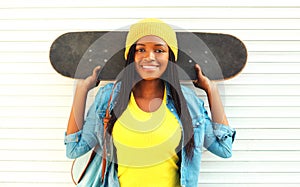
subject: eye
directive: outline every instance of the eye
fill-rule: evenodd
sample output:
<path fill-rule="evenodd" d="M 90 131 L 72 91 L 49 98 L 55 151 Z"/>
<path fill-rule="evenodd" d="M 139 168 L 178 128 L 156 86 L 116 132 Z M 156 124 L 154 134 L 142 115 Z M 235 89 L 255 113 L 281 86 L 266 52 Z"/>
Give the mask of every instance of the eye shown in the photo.
<path fill-rule="evenodd" d="M 136 49 L 136 52 L 145 52 L 145 49 L 143 48 L 140 48 Z"/>
<path fill-rule="evenodd" d="M 164 53 L 166 51 L 162 49 L 156 49 L 155 52 L 158 53 Z"/>

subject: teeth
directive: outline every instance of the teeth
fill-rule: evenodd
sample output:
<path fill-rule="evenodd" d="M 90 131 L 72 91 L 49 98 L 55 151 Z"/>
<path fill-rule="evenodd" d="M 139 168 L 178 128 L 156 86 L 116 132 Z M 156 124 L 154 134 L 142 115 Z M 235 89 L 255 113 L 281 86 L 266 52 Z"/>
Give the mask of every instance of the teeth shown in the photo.
<path fill-rule="evenodd" d="M 143 68 L 148 69 L 154 69 L 158 67 L 154 66 L 142 66 Z"/>

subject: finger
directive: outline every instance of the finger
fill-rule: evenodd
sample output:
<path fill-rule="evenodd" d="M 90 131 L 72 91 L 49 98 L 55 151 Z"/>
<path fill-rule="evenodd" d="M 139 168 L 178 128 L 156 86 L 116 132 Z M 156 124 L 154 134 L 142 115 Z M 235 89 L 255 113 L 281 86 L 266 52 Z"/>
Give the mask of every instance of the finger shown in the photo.
<path fill-rule="evenodd" d="M 199 78 L 203 77 L 202 71 L 200 65 L 199 64 L 195 64 L 195 68 L 197 72 L 198 79 L 201 79 Z"/>
<path fill-rule="evenodd" d="M 94 76 L 98 76 L 98 74 L 101 68 L 101 66 L 98 66 L 94 68 L 92 76 L 93 75 Z"/>
<path fill-rule="evenodd" d="M 100 81 L 98 78 L 99 78 L 99 73 L 101 68 L 102 67 L 98 66 L 96 67 L 95 67 L 93 71 L 93 75 L 92 76 L 95 81 L 95 87 L 97 87 L 99 85 Z"/>
<path fill-rule="evenodd" d="M 195 64 L 195 67 L 196 71 L 201 73 L 201 71 L 202 73 L 201 68 L 199 64 Z"/>
<path fill-rule="evenodd" d="M 101 66 L 97 66 L 94 68 L 94 72 L 97 72 L 95 73 L 99 72 L 100 68 L 101 70 Z"/>

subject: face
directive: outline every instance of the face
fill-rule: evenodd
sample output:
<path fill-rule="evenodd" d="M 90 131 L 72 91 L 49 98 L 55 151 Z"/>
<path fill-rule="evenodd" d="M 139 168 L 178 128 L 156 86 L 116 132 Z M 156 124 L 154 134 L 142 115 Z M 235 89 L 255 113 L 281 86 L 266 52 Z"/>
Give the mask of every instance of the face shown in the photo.
<path fill-rule="evenodd" d="M 147 36 L 143 37 L 137 41 L 136 46 L 134 61 L 135 61 L 135 67 L 141 78 L 147 80 L 151 80 L 159 78 L 165 71 L 167 67 L 169 59 L 169 49 L 167 44 L 160 38 L 159 37 L 150 35 L 151 36 Z"/>

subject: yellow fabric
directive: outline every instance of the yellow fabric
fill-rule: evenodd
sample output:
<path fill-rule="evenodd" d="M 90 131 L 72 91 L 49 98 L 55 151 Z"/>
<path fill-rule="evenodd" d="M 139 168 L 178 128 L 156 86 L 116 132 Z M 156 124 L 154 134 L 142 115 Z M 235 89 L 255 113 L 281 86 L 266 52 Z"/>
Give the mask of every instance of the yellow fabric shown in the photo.
<path fill-rule="evenodd" d="M 175 148 L 179 145 L 181 137 L 181 129 L 178 121 L 174 115 L 170 112 L 166 106 L 166 95 L 159 109 L 154 112 L 150 113 L 142 111 L 138 106 L 135 101 L 133 94 L 131 94 L 129 105 L 122 115 L 116 122 L 112 133 L 114 144 L 117 150 L 118 168 L 118 176 L 121 187 L 180 187 L 179 175 L 177 163 L 179 159 L 176 153 Z"/>
<path fill-rule="evenodd" d="M 175 31 L 167 24 L 162 21 L 158 19 L 152 18 L 148 18 L 140 21 L 136 23 L 131 26 L 126 39 L 125 51 L 124 56 L 126 60 L 127 58 L 129 50 L 129 49 L 136 41 L 145 36 L 150 35 L 154 35 L 159 37 L 165 41 L 171 49 L 173 52 L 175 57 L 175 61 L 177 60 L 178 52 L 178 47 L 176 35 Z"/>

